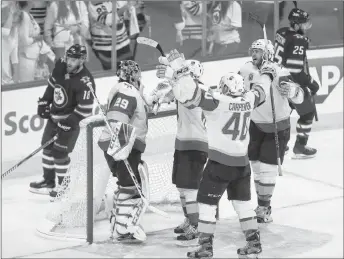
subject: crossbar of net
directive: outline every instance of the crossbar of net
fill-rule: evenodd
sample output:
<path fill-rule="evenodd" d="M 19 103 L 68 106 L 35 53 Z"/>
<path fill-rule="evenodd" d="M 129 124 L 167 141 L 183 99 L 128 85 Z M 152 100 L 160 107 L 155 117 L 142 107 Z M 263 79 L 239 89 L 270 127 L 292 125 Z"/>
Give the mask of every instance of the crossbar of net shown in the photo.
<path fill-rule="evenodd" d="M 61 187 L 65 189 L 62 196 L 58 195 L 52 204 L 46 218 L 50 222 L 54 223 L 53 231 L 68 235 L 74 232 L 80 233 L 80 229 L 85 229 L 87 218 L 87 175 L 87 156 L 86 141 L 93 141 L 93 148 L 92 152 L 93 162 L 93 200 L 94 208 L 93 210 L 94 220 L 104 219 L 108 216 L 104 212 L 104 205 L 103 198 L 112 199 L 114 191 L 117 187 L 116 181 L 109 169 L 102 150 L 98 147 L 97 142 L 105 124 L 100 115 L 95 115 L 80 122 L 80 134 L 74 149 L 71 155 L 71 164 L 68 172 L 69 178 L 65 177 Z M 147 163 L 149 173 L 150 197 L 151 203 L 165 210 L 179 210 L 179 194 L 176 188 L 172 183 L 172 168 L 174 148 L 174 144 L 177 124 L 175 116 L 169 116 L 148 119 L 149 129 L 146 141 L 147 147 L 143 156 L 143 160 Z M 92 136 L 87 136 L 87 127 L 91 127 L 93 132 Z"/>

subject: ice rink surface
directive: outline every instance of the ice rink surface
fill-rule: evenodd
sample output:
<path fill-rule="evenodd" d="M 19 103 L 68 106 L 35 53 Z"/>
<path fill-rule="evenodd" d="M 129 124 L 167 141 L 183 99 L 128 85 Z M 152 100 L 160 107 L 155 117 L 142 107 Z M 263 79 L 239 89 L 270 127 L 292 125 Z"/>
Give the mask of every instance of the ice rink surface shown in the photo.
<path fill-rule="evenodd" d="M 277 183 L 272 203 L 274 223 L 261 227 L 261 237 L 264 251 L 262 257 L 274 258 L 311 257 L 330 257 L 343 258 L 343 129 L 312 132 L 309 144 L 319 149 L 316 158 L 305 160 L 292 160 L 288 154 L 283 166 L 284 176 L 277 179 Z M 176 246 L 172 228 L 179 224 L 182 219 L 181 213 L 171 212 L 172 219 L 166 219 L 160 216 L 148 213 L 144 216 L 142 224 L 146 230 L 148 238 L 146 243 L 140 245 L 99 242 L 104 241 L 95 234 L 95 243 L 89 246 L 81 242 L 46 239 L 37 235 L 36 228 L 45 216 L 47 211 L 52 204 L 47 196 L 36 195 L 28 192 L 28 183 L 37 179 L 40 172 L 36 175 L 20 178 L 13 178 L 3 181 L 2 186 L 2 257 L 46 258 L 50 257 L 115 258 L 132 257 L 161 258 L 165 257 L 186 258 L 186 252 L 193 248 L 188 248 Z M 214 258 L 236 257 L 236 249 L 245 244 L 244 238 L 240 230 L 240 226 L 231 204 L 225 199 L 226 193 L 220 203 L 220 220 L 217 227 L 214 245 Z M 108 223 L 104 221 L 98 224 L 98 229 L 104 236 L 108 235 Z M 295 138 L 294 133 L 289 144 L 293 145 Z M 253 201 L 256 206 L 256 197 L 253 190 Z"/>

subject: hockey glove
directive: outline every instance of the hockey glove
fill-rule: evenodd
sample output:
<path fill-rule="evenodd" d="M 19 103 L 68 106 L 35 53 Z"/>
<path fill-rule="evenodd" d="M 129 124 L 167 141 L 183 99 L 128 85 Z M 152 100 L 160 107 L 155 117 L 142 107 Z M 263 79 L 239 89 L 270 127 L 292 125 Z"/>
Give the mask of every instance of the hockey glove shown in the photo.
<path fill-rule="evenodd" d="M 127 159 L 133 147 L 136 137 L 135 129 L 132 125 L 120 122 L 115 122 L 117 123 L 111 124 L 112 128 L 114 135 L 113 135 L 108 148 L 107 153 L 114 158 L 115 161 L 119 161 Z"/>
<path fill-rule="evenodd" d="M 58 129 L 58 133 L 63 132 L 68 132 L 72 130 L 72 127 L 65 122 L 67 121 L 62 121 L 64 120 L 60 121 L 57 123 Z"/>
<path fill-rule="evenodd" d="M 165 79 L 172 80 L 173 78 L 174 72 L 172 68 L 168 66 L 164 65 L 157 65 L 156 67 L 157 71 L 156 73 L 157 77 L 161 79 Z"/>
<path fill-rule="evenodd" d="M 49 119 L 50 117 L 50 106 L 49 102 L 41 98 L 39 98 L 38 102 L 38 106 L 37 113 L 41 118 L 45 119 Z"/>
<path fill-rule="evenodd" d="M 174 101 L 174 97 L 172 89 L 172 87 L 167 80 L 159 83 L 156 89 L 154 89 L 153 93 L 155 96 L 156 100 L 160 103 L 169 103 Z"/>
<path fill-rule="evenodd" d="M 168 61 L 170 65 L 173 70 L 178 70 L 184 67 L 185 60 L 184 55 L 180 53 L 176 50 L 172 50 L 167 56 L 167 61 Z"/>
<path fill-rule="evenodd" d="M 277 89 L 281 95 L 282 96 L 288 98 L 293 98 L 297 95 L 299 90 L 300 90 L 299 85 L 293 82 L 289 81 L 283 81 L 278 85 Z"/>

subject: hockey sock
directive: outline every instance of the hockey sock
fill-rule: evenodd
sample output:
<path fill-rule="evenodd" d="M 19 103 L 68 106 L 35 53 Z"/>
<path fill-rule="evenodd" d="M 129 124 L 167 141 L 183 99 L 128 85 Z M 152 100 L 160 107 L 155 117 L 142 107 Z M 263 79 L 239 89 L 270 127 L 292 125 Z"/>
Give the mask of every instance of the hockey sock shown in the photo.
<path fill-rule="evenodd" d="M 55 172 L 54 159 L 52 155 L 52 151 L 51 150 L 43 149 L 42 159 L 42 163 L 44 175 L 44 179 L 48 181 L 55 181 Z"/>
<path fill-rule="evenodd" d="M 184 189 L 185 200 L 186 204 L 186 209 L 187 217 L 189 218 L 190 224 L 195 226 L 198 225 L 199 213 L 199 207 L 197 201 L 197 194 L 198 190 L 186 189 Z"/>
<path fill-rule="evenodd" d="M 63 181 L 64 177 L 65 177 L 69 167 L 70 163 L 70 159 L 67 155 L 67 157 L 61 158 L 56 158 L 54 159 L 55 167 L 55 171 L 58 178 L 58 184 L 61 185 Z"/>
<path fill-rule="evenodd" d="M 184 215 L 187 219 L 187 216 L 188 218 L 186 208 L 186 204 L 184 190 L 185 189 L 179 188 L 178 189 L 180 197 L 180 199 Z"/>
<path fill-rule="evenodd" d="M 258 186 L 258 205 L 266 207 L 270 206 L 271 198 L 275 187 L 278 168 L 277 169 L 277 165 L 268 164 L 260 162 L 260 180 Z"/>
<path fill-rule="evenodd" d="M 311 131 L 312 127 L 312 123 L 308 124 L 305 124 L 297 123 L 296 130 L 297 134 L 296 143 L 300 144 L 302 146 L 306 146 L 308 141 L 309 135 Z"/>
<path fill-rule="evenodd" d="M 257 230 L 258 226 L 256 214 L 254 210 L 253 209 L 253 205 L 251 201 L 244 201 L 232 200 L 232 204 L 234 209 L 238 215 L 241 227 L 245 235 L 253 230 Z"/>
<path fill-rule="evenodd" d="M 216 212 L 217 206 L 215 205 L 210 205 L 202 203 L 199 203 L 199 213 L 198 230 L 201 234 L 203 236 L 210 236 L 214 235 L 215 230 L 216 226 Z"/>

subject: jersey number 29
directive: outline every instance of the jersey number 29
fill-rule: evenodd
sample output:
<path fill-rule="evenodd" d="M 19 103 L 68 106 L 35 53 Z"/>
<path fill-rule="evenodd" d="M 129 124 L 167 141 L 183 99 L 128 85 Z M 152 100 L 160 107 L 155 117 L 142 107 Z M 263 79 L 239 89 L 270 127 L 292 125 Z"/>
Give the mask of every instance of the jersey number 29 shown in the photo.
<path fill-rule="evenodd" d="M 245 140 L 248 130 L 248 125 L 250 118 L 250 116 L 251 112 L 246 112 L 244 113 L 233 113 L 229 120 L 228 121 L 224 126 L 222 129 L 222 133 L 228 135 L 232 135 L 232 140 L 237 140 L 238 136 L 240 141 Z"/>

